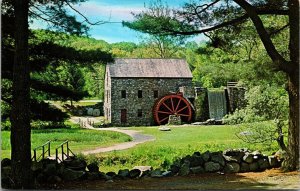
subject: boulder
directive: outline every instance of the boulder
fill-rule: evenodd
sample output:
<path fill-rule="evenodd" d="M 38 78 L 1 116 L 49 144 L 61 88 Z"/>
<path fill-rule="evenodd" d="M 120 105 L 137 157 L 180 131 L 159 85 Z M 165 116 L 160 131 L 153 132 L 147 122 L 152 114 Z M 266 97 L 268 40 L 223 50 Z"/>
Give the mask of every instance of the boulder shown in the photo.
<path fill-rule="evenodd" d="M 255 172 L 259 170 L 259 167 L 257 162 L 252 162 L 254 163 L 249 164 L 249 169 L 251 172 Z"/>
<path fill-rule="evenodd" d="M 63 171 L 62 176 L 63 180 L 70 181 L 81 179 L 86 173 L 83 171 L 76 171 L 71 169 L 65 168 Z"/>
<path fill-rule="evenodd" d="M 198 151 L 194 152 L 192 156 L 196 156 L 200 157 L 201 155 L 202 154 Z"/>
<path fill-rule="evenodd" d="M 270 166 L 271 167 L 273 168 L 280 167 L 280 163 L 279 162 L 275 156 L 268 156 L 268 158 Z"/>
<path fill-rule="evenodd" d="M 88 171 L 90 172 L 86 172 L 87 179 L 90 180 L 96 180 L 100 179 L 99 174 L 99 172 L 92 172 Z"/>
<path fill-rule="evenodd" d="M 236 173 L 240 171 L 240 167 L 239 163 L 233 162 L 229 162 L 225 165 L 224 172 L 227 173 Z"/>
<path fill-rule="evenodd" d="M 197 156 L 199 155 L 194 155 L 189 158 L 190 166 L 190 167 L 194 167 L 203 165 L 204 163 L 204 161 L 202 157 L 200 156 L 202 155 Z"/>
<path fill-rule="evenodd" d="M 164 126 L 162 127 L 157 128 L 161 131 L 171 131 L 171 128 Z"/>
<path fill-rule="evenodd" d="M 179 172 L 180 168 L 178 165 L 173 164 L 172 166 L 171 164 L 169 171 L 170 171 L 175 174 L 177 174 Z"/>
<path fill-rule="evenodd" d="M 163 176 L 162 173 L 163 173 L 160 169 L 156 169 L 152 171 L 151 170 L 150 177 L 154 178 L 158 178 Z"/>
<path fill-rule="evenodd" d="M 36 181 L 40 183 L 45 183 L 47 180 L 47 176 L 43 173 L 39 173 L 36 177 Z"/>
<path fill-rule="evenodd" d="M 219 163 L 211 162 L 207 162 L 204 164 L 204 168 L 206 172 L 216 172 L 220 170 L 221 168 L 220 164 Z"/>
<path fill-rule="evenodd" d="M 2 167 L 1 165 L 1 177 L 6 177 L 4 178 L 9 177 L 11 177 L 12 173 L 11 166 L 6 166 Z"/>
<path fill-rule="evenodd" d="M 184 163 L 181 167 L 179 171 L 179 175 L 181 176 L 185 176 L 189 174 L 190 172 L 189 163 L 187 162 L 188 163 Z"/>
<path fill-rule="evenodd" d="M 211 152 L 207 151 L 205 152 L 201 155 L 204 161 L 207 162 L 210 160 L 210 153 Z"/>
<path fill-rule="evenodd" d="M 139 169 L 133 169 L 129 171 L 129 177 L 132 178 L 136 178 L 140 176 L 141 172 Z"/>
<path fill-rule="evenodd" d="M 31 169 L 34 173 L 43 171 L 43 166 L 42 162 L 39 162 L 33 161 L 31 165 Z"/>
<path fill-rule="evenodd" d="M 98 109 L 94 109 L 92 114 L 95 118 L 96 117 L 100 116 L 100 110 Z"/>
<path fill-rule="evenodd" d="M 251 153 L 253 155 L 253 159 L 256 161 L 262 157 L 262 155 L 260 151 L 257 150 Z"/>
<path fill-rule="evenodd" d="M 270 168 L 270 166 L 268 158 L 262 158 L 258 160 L 258 165 L 260 170 L 264 170 Z"/>
<path fill-rule="evenodd" d="M 56 164 L 47 164 L 44 169 L 43 172 L 46 176 L 57 175 L 57 173 Z"/>
<path fill-rule="evenodd" d="M 99 172 L 98 175 L 100 180 L 107 180 L 105 181 L 110 180 L 113 178 L 109 176 L 102 172 Z"/>
<path fill-rule="evenodd" d="M 228 149 L 224 151 L 223 154 L 223 155 L 231 157 L 231 158 L 237 160 L 235 161 L 240 162 L 242 158 L 245 154 L 245 151 L 242 149 Z"/>
<path fill-rule="evenodd" d="M 116 176 L 117 174 L 114 172 L 107 172 L 106 175 L 112 177 L 112 178 Z"/>
<path fill-rule="evenodd" d="M 99 172 L 99 167 L 97 163 L 95 162 L 92 163 L 88 165 L 87 164 L 87 169 L 91 172 Z"/>
<path fill-rule="evenodd" d="M 11 166 L 11 160 L 9 158 L 5 158 L 3 159 L 2 159 L 1 163 L 1 167 Z"/>
<path fill-rule="evenodd" d="M 52 184 L 56 184 L 62 182 L 62 179 L 58 176 L 49 176 L 47 179 L 47 183 Z"/>
<path fill-rule="evenodd" d="M 223 155 L 224 158 L 226 162 L 237 162 L 238 164 L 238 159 L 236 157 Z"/>
<path fill-rule="evenodd" d="M 226 165 L 225 164 L 225 161 L 223 156 L 222 153 L 223 152 L 214 152 L 210 154 L 211 157 L 211 161 L 214 162 L 218 163 L 222 166 Z"/>
<path fill-rule="evenodd" d="M 249 172 L 250 170 L 249 164 L 245 162 L 241 162 L 240 168 L 240 172 Z"/>
<path fill-rule="evenodd" d="M 66 167 L 73 170 L 84 171 L 86 169 L 87 165 L 86 161 L 85 160 L 76 158 L 76 159 L 71 160 L 71 161 L 66 163 Z"/>
<path fill-rule="evenodd" d="M 123 177 L 124 178 L 129 177 L 129 170 L 127 169 L 122 169 L 124 170 L 119 170 L 118 172 L 118 176 Z"/>
<path fill-rule="evenodd" d="M 166 171 L 162 173 L 162 176 L 165 177 L 170 177 L 174 175 L 172 171 Z"/>
<path fill-rule="evenodd" d="M 150 173 L 149 172 L 153 169 L 152 168 L 151 166 L 136 166 L 132 168 L 135 169 L 139 169 L 141 172 L 139 176 L 141 177 L 146 175 Z"/>
<path fill-rule="evenodd" d="M 247 163 L 252 163 L 254 158 L 252 157 L 254 157 L 253 154 L 249 153 L 246 153 L 243 157 L 243 161 Z"/>
<path fill-rule="evenodd" d="M 91 108 L 88 108 L 87 111 L 87 115 L 92 116 L 93 116 L 93 110 L 95 109 Z"/>
<path fill-rule="evenodd" d="M 205 171 L 203 167 L 202 166 L 198 166 L 196 167 L 191 167 L 190 170 L 193 174 L 198 174 L 206 172 Z"/>

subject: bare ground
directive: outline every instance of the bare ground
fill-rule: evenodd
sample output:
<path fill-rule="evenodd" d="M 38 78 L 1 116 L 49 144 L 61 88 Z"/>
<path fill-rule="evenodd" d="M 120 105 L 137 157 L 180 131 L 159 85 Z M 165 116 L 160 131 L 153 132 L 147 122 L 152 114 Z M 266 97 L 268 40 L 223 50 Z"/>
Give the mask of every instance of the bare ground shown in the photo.
<path fill-rule="evenodd" d="M 112 182 L 100 180 L 96 181 L 87 181 L 89 180 L 63 183 L 56 185 L 55 189 L 96 190 L 122 190 L 126 189 L 157 190 L 210 190 L 214 189 L 223 190 L 249 189 L 253 190 L 279 190 L 283 189 L 300 190 L 299 179 L 299 171 L 284 173 L 277 169 L 271 169 L 263 172 L 257 172 L 241 173 L 221 175 L 216 173 L 210 174 L 191 175 L 183 177 L 148 178 L 120 180 L 115 180 Z"/>

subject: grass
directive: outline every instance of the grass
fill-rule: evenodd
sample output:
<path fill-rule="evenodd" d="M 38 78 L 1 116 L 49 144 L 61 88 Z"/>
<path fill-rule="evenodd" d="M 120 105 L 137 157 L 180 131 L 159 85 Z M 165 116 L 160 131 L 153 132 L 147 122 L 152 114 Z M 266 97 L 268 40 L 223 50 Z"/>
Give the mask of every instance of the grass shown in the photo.
<path fill-rule="evenodd" d="M 43 144 L 49 140 L 52 140 L 51 145 L 51 155 L 55 157 L 55 150 L 63 141 L 69 140 L 69 147 L 73 152 L 78 153 L 83 152 L 81 151 L 93 149 L 99 147 L 112 145 L 117 143 L 130 141 L 132 139 L 127 135 L 116 132 L 81 129 L 77 125 L 73 128 L 69 129 L 58 129 L 36 130 L 32 130 L 31 135 L 31 145 L 32 149 L 37 147 Z M 10 146 L 10 131 L 2 131 L 1 134 L 2 146 L 1 144 L 2 149 L 1 158 L 10 158 L 11 147 Z M 38 153 L 42 153 L 39 150 Z"/>
<path fill-rule="evenodd" d="M 231 148 L 247 148 L 251 150 L 259 150 L 266 154 L 270 154 L 273 152 L 278 150 L 277 145 L 274 141 L 271 145 L 265 144 L 252 144 L 244 142 L 237 138 L 235 134 L 241 131 L 243 125 L 237 126 L 221 125 L 223 126 L 189 126 L 171 127 L 171 131 L 159 131 L 157 127 L 138 127 L 126 128 L 129 129 L 140 130 L 145 134 L 152 135 L 156 137 L 155 141 L 137 145 L 136 147 L 123 151 L 116 151 L 108 153 L 97 154 L 87 158 L 93 160 L 97 160 L 100 164 L 100 169 L 103 171 L 118 171 L 118 169 L 131 168 L 135 166 L 145 165 L 149 165 L 155 168 L 166 168 L 176 159 L 187 155 L 191 155 L 196 151 L 204 152 L 208 150 L 211 151 L 222 151 Z M 256 123 L 261 126 L 270 125 L 265 123 Z"/>

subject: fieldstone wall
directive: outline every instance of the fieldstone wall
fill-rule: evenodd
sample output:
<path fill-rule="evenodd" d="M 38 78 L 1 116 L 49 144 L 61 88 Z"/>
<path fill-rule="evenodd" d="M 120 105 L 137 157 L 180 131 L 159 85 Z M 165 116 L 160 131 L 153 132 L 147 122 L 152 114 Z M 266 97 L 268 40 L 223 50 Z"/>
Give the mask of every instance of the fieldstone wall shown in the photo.
<path fill-rule="evenodd" d="M 192 86 L 192 79 L 188 78 L 165 78 L 161 79 L 153 78 L 112 78 L 110 83 L 108 87 L 110 87 L 111 94 L 110 98 L 105 106 L 106 108 L 110 108 L 111 118 L 108 117 L 113 125 L 128 126 L 154 125 L 154 122 L 152 114 L 152 109 L 154 104 L 156 100 L 165 95 L 171 92 L 177 92 L 181 86 Z M 127 123 L 121 123 L 121 109 L 127 109 Z M 122 89 L 126 91 L 126 98 L 122 98 L 121 93 Z M 142 89 L 142 98 L 138 98 L 138 91 Z M 154 91 L 158 91 L 158 98 L 154 98 Z M 138 116 L 138 110 L 142 111 L 141 116 Z"/>

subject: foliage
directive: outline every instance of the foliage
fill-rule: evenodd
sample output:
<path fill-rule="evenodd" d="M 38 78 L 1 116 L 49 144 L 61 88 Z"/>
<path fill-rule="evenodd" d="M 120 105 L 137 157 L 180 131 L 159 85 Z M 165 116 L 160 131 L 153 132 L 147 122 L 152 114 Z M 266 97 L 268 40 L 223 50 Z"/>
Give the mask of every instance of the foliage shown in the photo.
<path fill-rule="evenodd" d="M 225 116 L 224 122 L 228 124 L 233 124 L 246 123 L 260 121 L 279 119 L 280 120 L 287 120 L 288 116 L 288 96 L 285 90 L 276 86 L 268 85 L 270 84 L 264 84 L 266 85 L 255 86 L 249 89 L 246 93 L 245 97 L 247 101 L 247 106 L 244 108 L 236 111 L 232 114 Z"/>

